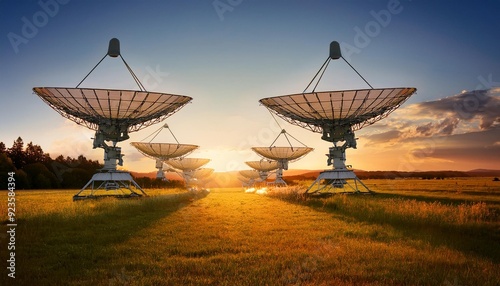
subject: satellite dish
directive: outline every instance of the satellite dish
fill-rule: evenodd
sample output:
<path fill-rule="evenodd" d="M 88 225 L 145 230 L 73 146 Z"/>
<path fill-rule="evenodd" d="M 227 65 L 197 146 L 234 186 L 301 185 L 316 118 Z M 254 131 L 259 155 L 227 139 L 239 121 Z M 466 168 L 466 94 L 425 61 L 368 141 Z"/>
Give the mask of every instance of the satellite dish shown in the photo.
<path fill-rule="evenodd" d="M 269 172 L 275 170 L 279 168 L 279 164 L 278 161 L 274 161 L 266 160 L 262 159 L 264 160 L 254 161 L 249 161 L 245 162 L 248 166 L 258 171 L 260 177 L 260 181 L 266 181 L 269 176 Z"/>
<path fill-rule="evenodd" d="M 238 179 L 242 182 L 244 187 L 248 187 L 253 186 L 257 181 L 261 181 L 260 180 L 261 175 L 260 175 L 259 171 L 255 170 L 241 170 L 238 172 L 239 176 Z"/>
<path fill-rule="evenodd" d="M 153 136 L 150 142 L 132 142 L 131 145 L 133 146 L 141 153 L 145 156 L 156 160 L 156 165 L 154 166 L 158 169 L 157 173 L 156 178 L 164 180 L 167 180 L 164 173 L 163 166 L 163 161 L 179 157 L 185 156 L 193 151 L 200 146 L 188 144 L 180 144 L 175 136 L 166 123 L 164 125 L 147 137 Z M 151 141 L 157 137 L 160 132 L 165 129 L 168 129 L 175 140 L 177 144 L 169 143 L 152 143 Z"/>
<path fill-rule="evenodd" d="M 195 170 L 194 170 L 191 175 L 191 176 L 199 182 L 201 182 L 205 180 L 211 176 L 214 172 L 214 169 L 210 168 L 200 168 Z"/>
<path fill-rule="evenodd" d="M 72 198 L 76 200 L 95 197 L 96 191 L 102 189 L 109 190 L 130 190 L 129 196 L 139 196 L 147 194 L 136 184 L 129 172 L 117 171 L 117 165 L 123 165 L 123 161 L 120 147 L 116 147 L 117 143 L 129 139 L 129 133 L 137 131 L 164 120 L 179 110 L 193 98 L 187 96 L 146 91 L 141 83 L 120 54 L 120 46 L 118 39 L 111 39 L 107 53 L 99 62 L 75 88 L 63 87 L 36 87 L 32 90 L 46 103 L 64 117 L 68 119 L 95 131 L 95 136 L 93 140 L 93 148 L 104 148 L 104 167 Z M 123 61 L 134 79 L 139 86 L 140 90 L 126 90 L 87 88 L 77 88 L 102 61 L 106 56 L 115 57 L 120 57 Z M 90 186 L 90 194 L 86 195 L 81 194 Z M 133 185 L 139 192 L 132 190 Z"/>
<path fill-rule="evenodd" d="M 290 123 L 315 132 L 322 133 L 322 140 L 332 142 L 334 146 L 329 148 L 327 164 L 333 165 L 333 169 L 322 172 L 314 183 L 305 191 L 309 194 L 327 192 L 337 189 L 345 191 L 353 191 L 357 193 L 362 191 L 371 192 L 345 164 L 346 158 L 345 149 L 357 147 L 354 131 L 374 123 L 386 117 L 405 102 L 408 98 L 416 92 L 416 88 L 410 87 L 382 88 L 375 89 L 341 56 L 340 47 L 337 42 L 332 42 L 330 46 L 330 55 L 303 93 L 264 98 L 259 101 L 273 113 Z M 342 58 L 372 89 L 365 89 L 315 92 L 315 90 L 330 60 Z M 310 93 L 306 91 L 318 76 L 318 79 L 314 88 Z M 348 180 L 354 180 L 354 185 L 349 184 Z M 322 180 L 326 180 L 328 184 L 321 184 Z M 364 190 L 357 185 L 363 186 Z"/>
<path fill-rule="evenodd" d="M 36 87 L 32 90 L 46 103 L 64 117 L 80 125 L 96 131 L 96 137 L 94 141 L 94 148 L 99 147 L 104 140 L 120 142 L 129 139 L 128 133 L 138 131 L 151 125 L 162 121 L 176 112 L 193 99 L 187 96 L 154 92 L 127 90 L 76 88 L 52 87 Z"/>
<path fill-rule="evenodd" d="M 193 184 L 196 179 L 197 170 L 201 167 L 207 164 L 211 159 L 197 158 L 189 158 L 183 157 L 181 158 L 176 158 L 167 160 L 164 162 L 173 168 L 180 170 L 179 174 L 183 177 L 187 185 Z"/>
<path fill-rule="evenodd" d="M 192 171 L 197 169 L 210 162 L 210 159 L 198 158 L 177 158 L 173 159 L 169 159 L 164 162 L 176 169 L 178 169 L 182 171 Z"/>
<path fill-rule="evenodd" d="M 254 170 L 241 170 L 240 169 L 239 174 L 245 178 L 250 179 L 256 179 L 260 178 L 258 171 Z"/>
<path fill-rule="evenodd" d="M 156 160 L 156 168 L 158 169 L 156 178 L 162 179 L 166 179 L 163 169 L 163 161 L 166 160 L 179 157 L 184 156 L 192 152 L 200 146 L 195 145 L 185 144 L 161 143 L 137 142 L 132 142 L 131 145 L 133 146 L 141 153 L 145 156 Z"/>
<path fill-rule="evenodd" d="M 213 174 L 214 173 L 214 169 L 210 168 L 198 168 L 200 169 L 196 169 L 192 176 L 198 179 L 203 179 L 207 178 Z"/>
<path fill-rule="evenodd" d="M 276 161 L 264 160 L 260 160 L 258 161 L 249 161 L 245 162 L 248 166 L 256 170 L 266 172 L 272 171 L 278 169 L 278 162 Z"/>
<path fill-rule="evenodd" d="M 277 166 L 276 177 L 274 183 L 276 185 L 286 185 L 286 183 L 283 179 L 283 170 L 288 170 L 288 163 L 293 162 L 298 160 L 313 150 L 313 148 L 307 147 L 293 147 L 252 147 L 252 150 L 262 157 L 266 159 L 274 160 L 277 162 Z"/>
<path fill-rule="evenodd" d="M 310 130 L 314 132 L 323 133 L 322 139 L 331 142 L 342 141 L 344 135 L 348 130 L 355 131 L 372 124 L 386 117 L 408 99 L 417 90 L 414 88 L 401 87 L 397 88 L 367 89 L 332 91 L 304 93 L 273 97 L 260 99 L 260 102 L 281 118 L 290 123 Z"/>
<path fill-rule="evenodd" d="M 257 181 L 260 181 L 260 179 L 259 179 L 261 176 L 259 172 L 255 170 L 240 170 L 238 173 L 238 179 L 243 183 L 243 187 L 250 187 L 254 186 Z"/>
<path fill-rule="evenodd" d="M 154 159 L 167 160 L 174 158 L 180 157 L 186 155 L 190 153 L 200 146 L 188 144 L 162 143 L 135 142 L 132 142 L 131 145 L 137 148 L 142 154 L 146 156 Z"/>

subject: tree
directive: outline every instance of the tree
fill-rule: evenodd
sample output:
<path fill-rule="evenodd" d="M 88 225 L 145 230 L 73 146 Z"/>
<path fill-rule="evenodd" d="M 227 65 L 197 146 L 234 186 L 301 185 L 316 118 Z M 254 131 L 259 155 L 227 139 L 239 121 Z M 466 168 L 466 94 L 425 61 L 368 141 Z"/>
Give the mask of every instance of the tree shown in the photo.
<path fill-rule="evenodd" d="M 28 176 L 26 172 L 20 169 L 19 169 L 15 171 L 16 184 L 16 188 L 17 190 L 26 189 L 31 189 Z"/>
<path fill-rule="evenodd" d="M 30 183 L 31 187 L 35 189 L 44 189 L 59 188 L 59 182 L 55 174 L 49 171 L 45 165 L 41 163 L 35 163 L 27 165 L 22 169 L 27 173 Z"/>
<path fill-rule="evenodd" d="M 18 137 L 14 142 L 12 147 L 8 149 L 7 150 L 7 154 L 11 159 L 14 165 L 17 169 L 21 169 L 26 163 L 26 159 L 24 149 L 24 143 L 21 137 Z"/>
<path fill-rule="evenodd" d="M 49 154 L 43 152 L 42 148 L 38 145 L 34 145 L 31 141 L 27 145 L 25 152 L 25 163 L 27 164 L 38 163 L 36 162 L 44 163 L 48 163 L 51 159 L 49 155 Z"/>
<path fill-rule="evenodd" d="M 15 168 L 13 163 L 11 159 L 4 153 L 0 153 L 0 189 L 6 190 L 8 185 L 8 173 L 10 172 L 14 172 Z"/>
<path fill-rule="evenodd" d="M 53 160 L 48 153 L 44 153 L 42 147 L 31 142 L 29 142 L 24 149 L 24 143 L 22 138 L 18 137 L 13 143 L 12 148 L 7 148 L 3 142 L 0 142 L 0 172 L 0 189 L 5 189 L 7 184 L 3 181 L 8 179 L 7 173 L 15 170 L 16 184 L 16 188 L 21 189 L 27 189 L 31 188 L 40 189 L 65 187 L 78 188 L 82 187 L 92 176 L 98 170 L 104 166 L 97 161 L 90 160 L 81 155 L 76 158 L 60 156 Z M 4 169 L 9 171 L 4 173 Z"/>
<path fill-rule="evenodd" d="M 70 169 L 62 175 L 62 179 L 61 186 L 62 188 L 71 189 L 79 189 L 81 188 L 92 178 L 93 172 L 80 168 L 74 168 Z"/>

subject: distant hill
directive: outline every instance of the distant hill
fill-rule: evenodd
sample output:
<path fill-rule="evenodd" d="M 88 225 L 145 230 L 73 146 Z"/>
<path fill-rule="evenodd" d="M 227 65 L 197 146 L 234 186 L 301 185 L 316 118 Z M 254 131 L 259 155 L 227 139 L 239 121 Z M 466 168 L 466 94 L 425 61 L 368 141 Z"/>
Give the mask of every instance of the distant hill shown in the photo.
<path fill-rule="evenodd" d="M 500 176 L 500 170 L 479 169 L 474 169 L 474 170 L 467 171 L 466 173 L 470 175 L 470 176 L 479 177 L 499 176 Z"/>
<path fill-rule="evenodd" d="M 465 171 L 451 171 L 447 170 L 441 171 L 415 171 L 411 172 L 391 171 L 375 171 L 353 170 L 360 179 L 384 179 L 407 178 L 421 178 L 425 179 L 440 178 L 465 177 L 496 177 L 500 176 L 500 170 L 496 170 L 476 169 L 477 170 Z M 293 180 L 306 180 L 315 179 L 323 170 L 309 170 L 301 174 L 297 174 L 290 176 L 285 175 L 284 177 Z"/>

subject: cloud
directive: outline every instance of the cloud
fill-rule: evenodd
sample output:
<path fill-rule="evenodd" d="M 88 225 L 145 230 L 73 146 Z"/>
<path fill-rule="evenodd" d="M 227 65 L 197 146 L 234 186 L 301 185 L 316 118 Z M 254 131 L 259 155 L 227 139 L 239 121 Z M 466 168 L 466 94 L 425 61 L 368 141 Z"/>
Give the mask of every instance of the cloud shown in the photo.
<path fill-rule="evenodd" d="M 434 126 L 438 127 L 439 124 L 445 125 L 439 129 L 433 128 L 438 133 L 444 132 L 448 136 L 457 127 L 458 121 L 471 121 L 475 120 L 479 121 L 479 125 L 480 129 L 485 130 L 490 128 L 500 123 L 500 88 L 494 88 L 486 90 L 464 91 L 459 94 L 433 101 L 430 101 L 416 104 L 417 116 L 427 117 L 439 120 L 440 118 L 444 118 L 440 123 Z"/>
<path fill-rule="evenodd" d="M 400 138 L 401 134 L 401 132 L 397 130 L 390 130 L 385 132 L 369 135 L 368 135 L 364 137 L 370 141 L 385 142 Z"/>
<path fill-rule="evenodd" d="M 464 92 L 437 100 L 409 105 L 397 110 L 380 125 L 376 124 L 363 130 L 360 137 L 366 139 L 365 147 L 373 146 L 382 150 L 394 150 L 396 145 L 405 155 L 405 160 L 415 169 L 422 164 L 429 164 L 446 168 L 460 166 L 465 169 L 469 166 L 482 166 L 492 168 L 497 168 L 494 158 L 500 158 L 500 88 L 493 88 L 486 90 Z"/>
<path fill-rule="evenodd" d="M 64 156 L 77 157 L 82 155 L 89 159 L 102 161 L 103 154 L 101 152 L 97 152 L 92 147 L 92 138 L 94 134 L 94 131 L 88 129 L 78 125 L 68 120 L 65 120 L 62 125 L 56 127 L 45 133 L 45 136 L 49 138 L 58 138 L 51 141 L 47 148 L 47 152 L 54 158 L 61 154 Z"/>
<path fill-rule="evenodd" d="M 492 88 L 487 90 L 463 91 L 462 93 L 436 100 L 414 104 L 401 108 L 393 113 L 389 119 L 383 121 L 385 124 L 373 127 L 376 131 L 365 137 L 372 143 L 386 143 L 390 140 L 395 141 L 410 142 L 417 138 L 439 136 L 447 136 L 457 134 L 464 134 L 472 132 L 488 130 L 500 125 L 500 88 Z"/>
<path fill-rule="evenodd" d="M 460 119 L 456 118 L 448 117 L 439 122 L 430 122 L 426 124 L 422 125 L 416 127 L 416 133 L 424 136 L 439 135 L 451 135 L 455 129 L 456 129 Z"/>
<path fill-rule="evenodd" d="M 481 165 L 490 164 L 490 168 L 498 168 L 498 163 L 494 158 L 500 158 L 500 145 L 498 141 L 500 130 L 499 126 L 486 130 L 481 130 L 469 133 L 452 135 L 444 137 L 418 138 L 413 139 L 411 144 L 414 148 L 409 151 L 411 155 L 416 159 L 425 159 L 427 163 L 430 160 L 450 160 L 456 163 L 465 164 L 473 164 L 477 166 Z"/>
<path fill-rule="evenodd" d="M 411 155 L 428 163 L 440 160 L 446 160 L 451 163 L 450 168 L 453 168 L 457 165 L 470 165 L 470 170 L 478 167 L 483 168 L 498 169 L 498 165 L 496 161 L 492 160 L 492 158 L 500 158 L 500 146 L 496 145 L 497 146 L 487 146 L 483 148 L 472 149 L 472 148 L 466 146 L 452 147 L 437 147 L 429 150 L 421 149 L 416 149 L 411 151 Z"/>

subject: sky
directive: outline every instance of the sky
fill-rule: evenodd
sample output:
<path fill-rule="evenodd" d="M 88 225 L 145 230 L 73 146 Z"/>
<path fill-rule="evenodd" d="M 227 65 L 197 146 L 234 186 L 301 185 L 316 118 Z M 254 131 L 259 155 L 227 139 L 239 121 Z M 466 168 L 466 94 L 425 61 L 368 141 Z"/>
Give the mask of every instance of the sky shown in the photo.
<path fill-rule="evenodd" d="M 387 118 L 356 132 L 359 148 L 347 150 L 347 164 L 361 170 L 447 170 L 500 169 L 500 20 L 500 1 L 419 1 L 415 0 L 319 1 L 210 0 L 206 1 L 102 1 L 50 0 L 28 1 L 0 0 L 0 84 L 0 140 L 9 148 L 17 137 L 40 146 L 54 158 L 60 154 L 75 157 L 82 154 L 88 158 L 102 161 L 103 149 L 92 149 L 93 131 L 61 117 L 32 92 L 32 88 L 40 86 L 75 87 L 106 53 L 109 39 L 120 39 L 121 53 L 147 90 L 191 96 L 194 100 L 163 122 L 131 134 L 129 140 L 121 142 L 125 169 L 140 172 L 154 171 L 154 161 L 142 156 L 129 142 L 143 141 L 166 122 L 180 143 L 200 145 L 189 157 L 212 159 L 206 166 L 219 172 L 249 169 L 243 162 L 260 159 L 250 148 L 270 146 L 283 129 L 299 141 L 291 144 L 315 148 L 313 152 L 290 165 L 290 169 L 327 169 L 326 154 L 331 143 L 321 140 L 321 135 L 274 119 L 268 110 L 257 101 L 262 98 L 302 92 L 327 58 L 330 41 L 339 41 L 344 56 L 373 87 L 416 87 L 418 92 Z M 127 89 L 139 89 L 120 60 L 108 56 L 79 87 Z M 321 91 L 368 88 L 365 82 L 343 61 L 332 61 L 316 90 Z M 163 130 L 152 142 L 176 142 L 168 130 Z M 280 135 L 274 146 L 290 146 Z"/>

